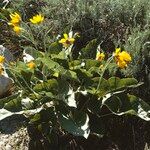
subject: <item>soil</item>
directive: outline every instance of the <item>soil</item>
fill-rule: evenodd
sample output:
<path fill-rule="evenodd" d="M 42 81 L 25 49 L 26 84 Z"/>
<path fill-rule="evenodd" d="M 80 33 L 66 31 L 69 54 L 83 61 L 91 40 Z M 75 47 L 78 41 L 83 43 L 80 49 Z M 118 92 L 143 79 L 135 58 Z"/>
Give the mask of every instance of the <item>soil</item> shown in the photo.
<path fill-rule="evenodd" d="M 27 129 L 25 126 L 25 118 L 23 116 L 15 115 L 10 117 L 9 117 L 1 121 L 0 122 L 0 150 L 28 150 L 28 146 L 29 140 L 30 139 L 28 134 Z"/>

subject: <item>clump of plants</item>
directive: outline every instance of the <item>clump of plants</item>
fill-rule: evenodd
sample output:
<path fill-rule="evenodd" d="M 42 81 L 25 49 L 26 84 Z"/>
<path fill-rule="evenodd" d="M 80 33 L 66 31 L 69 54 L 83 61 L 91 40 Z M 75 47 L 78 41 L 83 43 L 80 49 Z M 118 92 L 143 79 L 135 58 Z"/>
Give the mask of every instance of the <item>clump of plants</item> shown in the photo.
<path fill-rule="evenodd" d="M 137 81 L 134 77 L 138 77 L 139 70 L 143 70 L 142 66 L 144 62 L 149 60 L 145 57 L 149 57 L 148 53 L 149 43 L 148 41 L 149 37 L 149 19 L 148 5 L 145 5 L 146 0 L 141 3 L 137 0 L 137 3 L 129 1 L 125 2 L 119 0 L 102 2 L 94 1 L 65 1 L 28 1 L 26 2 L 14 0 L 4 6 L 9 9 L 1 9 L 1 20 L 0 24 L 3 28 L 0 41 L 5 46 L 12 49 L 15 46 L 14 52 L 19 52 L 20 56 L 18 56 L 16 61 L 8 63 L 3 55 L 0 56 L 0 76 L 8 75 L 14 82 L 14 87 L 11 95 L 0 100 L 0 110 L 1 114 L 0 119 L 1 120 L 14 114 L 22 114 L 28 118 L 28 127 L 32 127 L 41 134 L 48 143 L 57 145 L 61 147 L 57 142 L 57 135 L 64 138 L 71 140 L 73 136 L 78 137 L 82 136 L 87 139 L 91 134 L 101 137 L 106 135 L 104 117 L 112 114 L 115 116 L 136 116 L 146 121 L 149 121 L 150 106 L 135 94 L 134 90 L 141 87 L 143 83 Z M 148 62 L 145 68 L 148 73 Z M 11 9 L 12 5 L 16 9 Z"/>
<path fill-rule="evenodd" d="M 29 120 L 29 125 L 34 125 L 51 144 L 53 138 L 53 133 L 70 134 L 76 136 L 82 136 L 86 138 L 91 134 L 95 134 L 100 137 L 104 134 L 100 125 L 94 123 L 92 120 L 96 117 L 99 123 L 104 124 L 101 121 L 101 116 L 107 115 L 103 109 L 107 109 L 111 113 L 119 116 L 122 115 L 134 115 L 149 122 L 150 106 L 141 99 L 132 93 L 132 89 L 142 85 L 135 78 L 129 77 L 122 77 L 117 75 L 117 71 L 126 69 L 132 60 L 132 56 L 125 50 L 116 47 L 115 51 L 108 54 L 101 50 L 97 39 L 94 39 L 87 44 L 79 53 L 78 57 L 74 58 L 73 55 L 73 48 L 77 40 L 80 43 L 80 34 L 71 32 L 66 33 L 62 33 L 56 37 L 51 34 L 53 26 L 47 26 L 47 18 L 40 12 L 33 16 L 25 23 L 22 19 L 21 14 L 17 12 L 12 12 L 10 16 L 8 23 L 11 29 L 19 38 L 18 42 L 25 41 L 23 42 L 28 42 L 28 45 L 22 46 L 23 50 L 22 58 L 17 61 L 8 63 L 5 60 L 4 56 L 0 56 L 0 75 L 2 76 L 6 72 L 11 79 L 13 80 L 15 88 L 11 96 L 4 98 L 0 100 L 1 115 L 1 119 L 3 119 L 14 114 L 24 114 Z"/>

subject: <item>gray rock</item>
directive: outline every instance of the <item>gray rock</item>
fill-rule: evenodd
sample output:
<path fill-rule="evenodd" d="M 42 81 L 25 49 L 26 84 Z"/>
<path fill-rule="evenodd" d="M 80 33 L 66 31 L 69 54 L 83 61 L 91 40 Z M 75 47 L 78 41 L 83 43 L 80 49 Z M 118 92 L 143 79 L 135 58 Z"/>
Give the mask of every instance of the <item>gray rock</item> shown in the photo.
<path fill-rule="evenodd" d="M 5 63 L 3 64 L 4 70 L 4 74 L 2 75 L 0 75 L 0 97 L 6 93 L 8 91 L 9 91 L 12 86 L 13 81 L 11 80 L 13 79 L 10 79 L 5 71 L 5 67 L 8 65 L 6 64 L 14 60 L 13 57 L 13 56 L 9 50 L 7 49 L 2 45 L 0 45 L 0 55 L 4 56 L 5 58 Z"/>
<path fill-rule="evenodd" d="M 8 77 L 1 75 L 0 76 L 0 96 L 4 95 L 7 91 L 9 91 L 12 86 L 13 81 Z"/>
<path fill-rule="evenodd" d="M 6 63 L 4 63 L 4 65 L 7 65 L 5 64 L 14 60 L 12 53 L 6 48 L 2 45 L 0 45 L 0 55 L 3 55 L 5 58 Z"/>

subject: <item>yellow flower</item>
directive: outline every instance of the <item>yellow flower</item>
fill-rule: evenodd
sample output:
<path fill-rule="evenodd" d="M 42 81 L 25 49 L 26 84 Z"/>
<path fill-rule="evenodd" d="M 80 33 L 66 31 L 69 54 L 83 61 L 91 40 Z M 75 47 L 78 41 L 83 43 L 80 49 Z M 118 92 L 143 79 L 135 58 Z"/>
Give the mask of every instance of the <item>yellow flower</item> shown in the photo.
<path fill-rule="evenodd" d="M 45 17 L 40 14 L 37 15 L 33 16 L 34 17 L 30 19 L 30 22 L 34 24 L 38 24 L 42 22 L 43 22 L 44 18 Z"/>
<path fill-rule="evenodd" d="M 117 48 L 114 54 L 115 60 L 117 64 L 121 69 L 127 67 L 128 63 L 130 63 L 132 59 L 129 53 L 125 51 L 122 51 L 122 53 L 120 48 Z"/>
<path fill-rule="evenodd" d="M 0 65 L 0 75 L 2 75 L 4 71 L 3 67 Z"/>
<path fill-rule="evenodd" d="M 121 48 L 116 48 L 115 53 L 115 55 L 117 55 L 121 52 Z"/>
<path fill-rule="evenodd" d="M 13 29 L 14 33 L 15 31 L 17 35 L 18 34 L 21 32 L 22 28 L 19 26 L 14 26 Z"/>
<path fill-rule="evenodd" d="M 130 62 L 131 61 L 131 57 L 130 54 L 125 51 L 123 51 L 120 53 L 120 57 L 123 58 L 124 61 L 126 62 Z"/>
<path fill-rule="evenodd" d="M 63 44 L 64 47 L 68 47 L 74 43 L 75 39 L 70 37 L 66 34 L 66 33 L 62 35 L 65 37 L 60 40 L 59 39 L 59 43 Z"/>
<path fill-rule="evenodd" d="M 105 58 L 105 54 L 104 53 L 100 53 L 99 50 L 96 55 L 96 60 L 101 61 Z"/>
<path fill-rule="evenodd" d="M 33 61 L 29 61 L 31 62 L 27 63 L 27 65 L 30 69 L 34 69 L 36 66 L 36 65 Z"/>
<path fill-rule="evenodd" d="M 11 19 L 9 23 L 7 24 L 15 26 L 19 24 L 20 24 L 21 18 L 19 14 L 15 12 L 16 13 L 11 13 L 10 16 Z"/>
<path fill-rule="evenodd" d="M 1 55 L 0 56 L 0 63 L 3 63 L 5 61 L 5 57 Z"/>

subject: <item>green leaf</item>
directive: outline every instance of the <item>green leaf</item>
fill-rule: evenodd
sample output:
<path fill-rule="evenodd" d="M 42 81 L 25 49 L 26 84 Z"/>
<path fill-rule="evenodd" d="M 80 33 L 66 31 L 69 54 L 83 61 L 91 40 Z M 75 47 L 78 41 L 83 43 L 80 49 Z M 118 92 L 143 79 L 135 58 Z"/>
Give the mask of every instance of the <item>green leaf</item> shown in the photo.
<path fill-rule="evenodd" d="M 48 57 L 43 57 L 45 58 L 38 58 L 37 60 L 41 61 L 44 65 L 48 67 L 48 69 L 51 69 L 58 68 L 60 65 L 56 62 L 52 60 Z"/>
<path fill-rule="evenodd" d="M 90 134 L 89 123 L 89 119 L 88 115 L 82 112 L 83 113 L 79 112 L 76 112 L 76 113 L 73 118 L 73 116 L 68 116 L 61 114 L 59 114 L 59 120 L 62 127 L 64 129 L 70 133 L 76 136 L 82 136 L 86 138 L 88 138 L 89 134 Z"/>
<path fill-rule="evenodd" d="M 80 58 L 86 59 L 90 59 L 91 58 L 95 59 L 97 50 L 97 44 L 98 46 L 97 41 L 95 38 L 94 40 L 90 41 L 85 48 L 82 49 L 81 52 Z"/>
<path fill-rule="evenodd" d="M 105 99 L 104 105 L 106 105 L 114 114 L 119 115 L 129 114 L 138 116 L 139 117 L 142 119 L 147 120 L 145 121 L 150 121 L 150 106 L 145 102 L 139 98 L 133 95 L 122 93 L 118 93 L 120 94 L 113 95 L 109 98 L 106 101 Z"/>
<path fill-rule="evenodd" d="M 93 113 L 91 117 L 90 115 L 90 125 L 91 133 L 95 134 L 99 137 L 103 137 L 105 134 L 105 127 L 103 119 L 94 114 L 93 116 Z"/>
<path fill-rule="evenodd" d="M 86 59 L 85 64 L 86 69 L 88 70 L 92 68 L 93 67 L 99 67 L 100 66 L 100 62 L 96 60 L 88 59 Z"/>
<path fill-rule="evenodd" d="M 83 69 L 76 69 L 78 70 L 73 70 L 76 72 L 78 79 L 82 84 L 83 86 L 87 87 L 91 86 L 91 85 L 93 82 L 91 78 L 92 76 L 92 74 L 91 74 L 87 71 Z"/>
<path fill-rule="evenodd" d="M 117 77 L 112 77 L 108 79 L 108 80 L 110 87 L 110 91 L 117 90 L 125 88 L 137 87 L 138 86 L 142 84 L 140 83 L 139 85 L 138 82 L 135 78 L 125 78 L 121 79 Z"/>
<path fill-rule="evenodd" d="M 59 92 L 58 91 L 58 83 L 56 79 L 51 79 L 42 83 L 38 84 L 35 85 L 34 90 L 37 92 L 45 91 L 55 93 Z"/>
<path fill-rule="evenodd" d="M 32 76 L 32 72 L 27 72 L 23 70 L 22 69 L 21 74 L 22 76 L 29 85 L 30 83 L 30 81 Z"/>
<path fill-rule="evenodd" d="M 19 98 L 15 98 L 17 99 L 12 100 L 7 103 L 5 103 L 4 108 L 5 109 L 9 111 L 14 112 L 21 111 L 22 107 L 21 103 L 21 99 Z"/>
<path fill-rule="evenodd" d="M 33 115 L 40 112 L 43 108 L 41 107 L 42 108 L 38 108 L 30 110 L 16 112 L 12 112 L 5 109 L 4 108 L 0 109 L 0 121 L 8 117 L 16 114 L 21 115 L 25 115 L 26 117 L 29 116 Z"/>
<path fill-rule="evenodd" d="M 91 97 L 88 103 L 88 107 L 86 107 L 90 110 L 89 111 L 96 114 L 100 112 L 101 104 L 102 106 L 102 101 L 98 101 L 97 98 L 98 97 L 94 97 L 92 94 L 92 99 Z"/>
<path fill-rule="evenodd" d="M 61 51 L 61 52 L 58 53 L 60 54 L 51 54 L 51 58 L 54 59 L 54 58 L 61 59 L 66 59 L 66 55 L 65 51 Z"/>
<path fill-rule="evenodd" d="M 30 55 L 35 59 L 40 58 L 38 57 L 43 57 L 43 56 L 42 52 L 41 52 L 30 46 L 25 46 L 27 47 L 24 47 L 25 54 L 26 53 Z"/>
<path fill-rule="evenodd" d="M 72 70 L 80 69 L 82 66 L 81 67 L 82 61 L 80 60 L 74 60 L 70 62 L 69 63 L 69 68 Z"/>
<path fill-rule="evenodd" d="M 95 93 L 97 93 L 99 97 L 103 97 L 107 92 L 108 94 L 109 88 L 109 84 L 107 80 L 103 78 L 101 78 L 101 80 L 100 85 L 99 82 L 100 78 L 101 77 L 96 77 L 92 79 L 94 82 L 95 83 L 91 86 L 94 86 L 96 91 L 98 91 Z M 99 88 L 98 85 L 98 83 L 99 84 Z"/>
<path fill-rule="evenodd" d="M 51 54 L 59 54 L 62 50 L 62 45 L 57 42 L 55 42 L 51 44 L 48 48 L 48 53 Z"/>
<path fill-rule="evenodd" d="M 67 104 L 67 105 L 71 107 L 75 107 L 76 109 L 77 106 L 75 98 L 75 91 L 74 93 L 73 89 L 70 88 L 66 96 L 65 95 L 65 100 L 64 100 Z"/>
<path fill-rule="evenodd" d="M 76 72 L 69 70 L 68 70 L 63 74 L 63 78 L 65 75 L 66 80 L 67 79 L 77 80 L 78 82 L 78 78 Z"/>
<path fill-rule="evenodd" d="M 12 100 L 17 99 L 17 97 L 21 94 L 19 93 L 12 95 L 11 96 L 0 99 L 0 109 L 4 107 L 5 104 Z"/>

